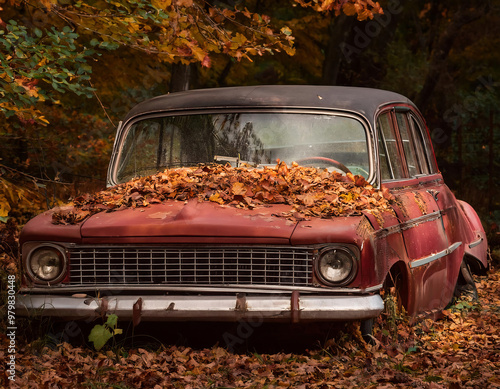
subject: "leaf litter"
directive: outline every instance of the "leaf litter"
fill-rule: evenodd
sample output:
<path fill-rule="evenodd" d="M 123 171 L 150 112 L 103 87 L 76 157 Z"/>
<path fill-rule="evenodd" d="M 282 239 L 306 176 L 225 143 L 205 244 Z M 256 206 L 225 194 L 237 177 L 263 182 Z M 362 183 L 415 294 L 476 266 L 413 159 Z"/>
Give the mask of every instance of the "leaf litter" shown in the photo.
<path fill-rule="evenodd" d="M 363 211 L 377 213 L 391 210 L 390 204 L 394 197 L 385 189 L 380 190 L 373 188 L 361 175 L 342 174 L 324 169 L 302 167 L 295 163 L 288 167 L 286 163 L 280 162 L 274 167 L 266 167 L 259 169 L 244 167 L 232 167 L 228 165 L 200 165 L 196 167 L 169 169 L 154 175 L 135 179 L 100 192 L 76 197 L 71 204 L 55 209 L 52 216 L 53 224 L 78 224 L 95 213 L 116 211 L 128 208 L 139 208 L 172 200 L 185 201 L 196 198 L 201 202 L 212 202 L 220 205 L 248 209 L 268 206 L 272 204 L 286 204 L 290 206 L 290 211 L 274 215 L 295 221 L 312 217 L 323 218 L 358 215 Z"/>
<path fill-rule="evenodd" d="M 387 334 L 388 319 L 380 318 L 375 326 L 373 346 L 362 342 L 359 328 L 353 325 L 347 331 L 322 345 L 316 345 L 297 353 L 281 352 L 270 354 L 260 354 L 256 351 L 237 353 L 218 346 L 199 349 L 184 346 L 164 345 L 157 349 L 113 347 L 107 346 L 98 352 L 86 347 L 76 347 L 64 342 L 55 347 L 44 347 L 40 350 L 19 340 L 16 356 L 16 381 L 9 387 L 32 388 L 71 388 L 75 387 L 124 388 L 305 388 L 344 388 L 348 387 L 371 388 L 500 388 L 500 353 L 500 269 L 490 271 L 489 277 L 478 280 L 479 302 L 458 301 L 447 310 L 442 320 L 412 319 L 402 316 L 396 320 L 394 334 Z M 9 339 L 2 333 L 0 337 L 0 360 L 5 361 Z M 1 375 L 0 385 L 8 386 L 6 375 Z"/>
<path fill-rule="evenodd" d="M 28 333 L 33 330 L 34 321 L 17 318 L 16 347 L 15 353 L 16 371 L 15 381 L 9 381 L 5 369 L 0 376 L 0 387 L 25 388 L 274 388 L 282 387 L 299 388 L 430 388 L 500 388 L 500 267 L 490 269 L 488 276 L 476 279 L 479 299 L 474 301 L 465 297 L 456 301 L 445 310 L 441 320 L 435 321 L 424 317 L 409 318 L 401 314 L 384 313 L 375 323 L 373 345 L 363 343 L 358 326 L 354 325 L 321 344 L 313 344 L 299 352 L 258 353 L 254 350 L 234 352 L 217 345 L 207 348 L 196 348 L 166 344 L 153 348 L 130 347 L 106 345 L 99 351 L 83 346 L 70 345 L 64 342 L 57 345 L 47 341 L 47 334 L 28 343 Z M 11 274 L 18 274 L 16 267 L 18 229 L 12 224 L 0 224 L 0 268 Z M 8 351 L 11 340 L 7 337 L 6 324 L 3 320 L 0 324 L 0 362 L 5 366 L 10 355 Z M 1 305 L 0 310 L 5 313 L 5 305 Z M 295 342 L 291 334 L 290 342 Z"/>

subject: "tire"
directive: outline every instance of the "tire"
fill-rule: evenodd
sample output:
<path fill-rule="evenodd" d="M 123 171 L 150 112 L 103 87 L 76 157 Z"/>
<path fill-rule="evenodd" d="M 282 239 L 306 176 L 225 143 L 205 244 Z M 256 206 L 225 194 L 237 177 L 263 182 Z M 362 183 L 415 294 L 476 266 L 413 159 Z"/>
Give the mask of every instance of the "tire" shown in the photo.
<path fill-rule="evenodd" d="M 471 296 L 474 302 L 478 300 L 478 292 L 470 268 L 464 259 L 460 267 L 459 276 L 457 280 L 457 285 L 456 283 L 454 294 L 455 298 L 458 298 L 467 295 Z"/>
<path fill-rule="evenodd" d="M 368 344 L 374 345 L 375 343 L 373 336 L 374 317 L 369 319 L 363 320 L 360 323 L 360 330 L 363 340 Z"/>

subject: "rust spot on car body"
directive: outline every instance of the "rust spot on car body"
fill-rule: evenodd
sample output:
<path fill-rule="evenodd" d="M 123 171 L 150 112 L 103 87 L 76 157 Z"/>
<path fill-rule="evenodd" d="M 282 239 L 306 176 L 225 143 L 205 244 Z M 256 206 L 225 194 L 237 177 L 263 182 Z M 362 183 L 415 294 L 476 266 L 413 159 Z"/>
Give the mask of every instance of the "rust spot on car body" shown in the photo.
<path fill-rule="evenodd" d="M 405 202 L 403 198 L 402 200 L 403 195 L 399 195 L 401 196 L 396 196 L 394 200 L 393 201 L 393 205 L 398 207 L 400 210 L 403 217 L 404 219 L 409 218 L 409 215 L 407 210 L 405 206 Z"/>
<path fill-rule="evenodd" d="M 299 291 L 293 291 L 291 297 L 291 313 L 292 323 L 298 323 L 300 320 L 300 312 L 299 299 L 300 295 Z"/>
<path fill-rule="evenodd" d="M 248 311 L 248 308 L 246 300 L 246 294 L 244 293 L 238 293 L 236 296 L 236 302 L 235 311 L 240 312 L 244 312 Z"/>
<path fill-rule="evenodd" d="M 98 307 L 95 311 L 104 319 L 106 315 L 108 308 L 108 300 L 105 298 L 101 298 L 100 301 L 100 303 Z"/>
<path fill-rule="evenodd" d="M 427 205 L 425 201 L 425 200 L 420 192 L 414 192 L 414 198 L 416 203 L 420 210 L 422 214 L 422 215 L 426 215 L 428 213 L 427 210 Z"/>
<path fill-rule="evenodd" d="M 373 226 L 371 224 L 367 218 L 362 218 L 360 221 L 356 230 L 356 234 L 360 236 L 363 240 L 369 237 L 373 234 L 374 230 Z M 380 226 L 382 229 L 382 226 L 378 219 L 377 218 L 377 223 L 378 221 Z M 382 223 L 383 225 L 383 221 L 382 219 Z"/>
<path fill-rule="evenodd" d="M 139 324 L 141 320 L 142 310 L 142 305 L 143 301 L 142 298 L 139 298 L 133 305 L 133 311 L 132 315 L 133 321 L 133 326 L 135 327 Z"/>

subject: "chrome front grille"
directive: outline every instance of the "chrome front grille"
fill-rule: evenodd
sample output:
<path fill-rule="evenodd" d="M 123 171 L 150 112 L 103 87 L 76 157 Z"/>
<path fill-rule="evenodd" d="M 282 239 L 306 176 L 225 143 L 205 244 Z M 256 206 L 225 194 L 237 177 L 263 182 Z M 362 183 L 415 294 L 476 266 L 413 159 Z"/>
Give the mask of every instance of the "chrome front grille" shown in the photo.
<path fill-rule="evenodd" d="M 185 248 L 101 247 L 79 247 L 70 249 L 70 285 L 109 284 L 140 285 L 144 284 L 157 285 L 256 285 L 311 286 L 313 249 L 307 248 L 275 247 L 217 247 Z"/>

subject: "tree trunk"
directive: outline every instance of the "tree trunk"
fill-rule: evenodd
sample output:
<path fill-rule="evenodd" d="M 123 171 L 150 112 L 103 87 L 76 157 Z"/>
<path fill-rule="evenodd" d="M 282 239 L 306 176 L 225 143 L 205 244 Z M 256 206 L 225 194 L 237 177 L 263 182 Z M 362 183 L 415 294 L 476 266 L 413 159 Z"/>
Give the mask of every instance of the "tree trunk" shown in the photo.
<path fill-rule="evenodd" d="M 350 35 L 355 18 L 346 16 L 345 14 L 341 14 L 340 16 L 332 18 L 329 28 L 330 32 L 330 38 L 326 50 L 322 73 L 322 84 L 327 85 L 336 85 L 340 68 L 340 65 L 343 59 L 342 47 L 346 42 Z"/>
<path fill-rule="evenodd" d="M 489 128 L 489 140 L 488 145 L 489 145 L 488 149 L 489 153 L 488 174 L 488 209 L 491 210 L 493 209 L 494 184 L 495 183 L 494 176 L 495 172 L 494 165 L 495 154 L 494 153 L 494 130 L 495 126 L 494 115 L 493 111 L 490 107 Z"/>
<path fill-rule="evenodd" d="M 195 83 L 197 70 L 196 65 L 192 64 L 187 65 L 179 63 L 173 63 L 171 69 L 171 79 L 169 89 L 170 92 L 177 92 L 192 89 Z"/>
<path fill-rule="evenodd" d="M 450 22 L 439 39 L 432 53 L 428 72 L 423 87 L 415 99 L 415 103 L 420 109 L 424 111 L 438 83 L 441 73 L 445 70 L 446 60 L 452 47 L 456 37 L 463 26 L 476 20 L 483 16 L 488 8 L 487 3 L 482 6 L 475 7 L 467 2 L 459 2 L 458 8 L 453 15 Z"/>

